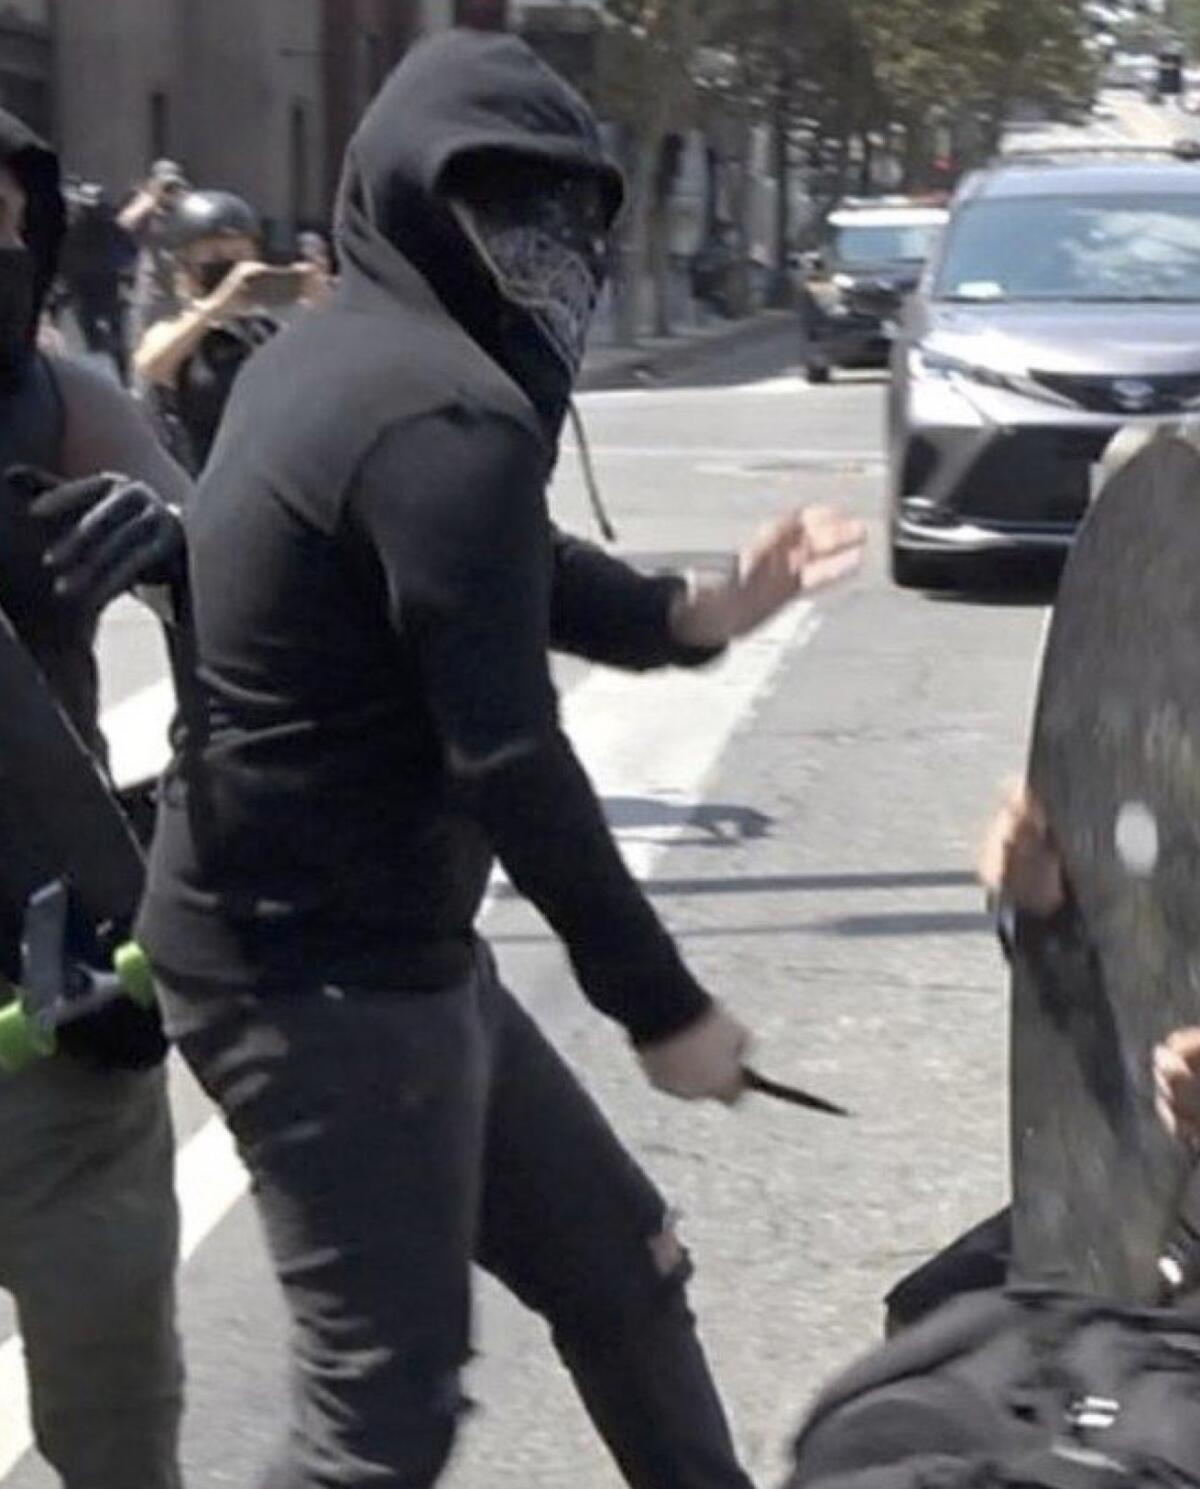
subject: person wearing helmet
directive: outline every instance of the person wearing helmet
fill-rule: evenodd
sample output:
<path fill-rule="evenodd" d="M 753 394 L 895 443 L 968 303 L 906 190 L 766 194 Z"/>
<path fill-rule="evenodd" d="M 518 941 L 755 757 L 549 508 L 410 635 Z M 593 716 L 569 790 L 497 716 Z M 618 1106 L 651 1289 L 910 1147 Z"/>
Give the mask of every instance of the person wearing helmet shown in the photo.
<path fill-rule="evenodd" d="M 134 362 L 138 377 L 153 389 L 153 401 L 175 453 L 194 471 L 202 469 L 208 459 L 234 380 L 247 360 L 282 328 L 280 320 L 260 302 L 281 281 L 280 271 L 262 262 L 260 221 L 251 206 L 232 192 L 199 190 L 184 197 L 175 209 L 172 239 L 175 258 L 178 313 L 151 326 L 135 349 Z M 313 289 L 316 271 L 307 267 L 291 279 L 291 291 L 297 300 Z"/>
<path fill-rule="evenodd" d="M 0 1286 L 14 1297 L 24 1344 L 36 1445 L 70 1489 L 181 1489 L 177 1450 L 182 1404 L 182 1366 L 174 1316 L 178 1218 L 173 1189 L 173 1142 L 164 1073 L 162 1029 L 136 1013 L 115 1009 L 64 1030 L 59 1054 L 0 1083 Z M 184 546 L 178 506 L 191 494 L 187 477 L 167 457 L 138 406 L 111 378 L 82 363 L 44 355 L 37 340 L 40 311 L 57 272 L 67 221 L 57 158 L 15 118 L 0 111 L 0 606 L 82 740 L 104 765 L 95 646 L 98 620 L 107 603 L 135 583 L 179 579 Z M 0 832 L 0 975 L 7 983 L 20 975 L 24 905 L 7 888 L 1 866 L 12 850 Z"/>

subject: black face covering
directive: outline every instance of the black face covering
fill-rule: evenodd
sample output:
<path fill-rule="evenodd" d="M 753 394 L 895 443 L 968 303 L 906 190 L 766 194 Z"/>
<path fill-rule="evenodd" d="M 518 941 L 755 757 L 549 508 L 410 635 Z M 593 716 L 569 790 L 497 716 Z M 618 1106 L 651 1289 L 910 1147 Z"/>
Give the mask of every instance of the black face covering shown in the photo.
<path fill-rule="evenodd" d="M 0 252 L 0 391 L 10 391 L 19 386 L 30 363 L 36 339 L 36 268 L 32 254 L 25 248 L 2 248 Z"/>
<path fill-rule="evenodd" d="M 606 274 L 609 249 L 608 212 L 600 182 L 590 176 L 562 174 L 526 166 L 501 194 L 492 188 L 456 204 L 460 223 L 505 297 L 530 315 L 551 352 L 560 360 L 573 382 L 582 363 L 588 332 Z"/>
<path fill-rule="evenodd" d="M 410 277 L 414 268 L 450 318 L 532 401 L 549 438 L 556 441 L 569 400 L 580 337 L 603 274 L 603 241 L 622 201 L 621 175 L 607 159 L 596 118 L 582 99 L 515 36 L 462 29 L 447 31 L 416 46 L 373 103 L 350 148 L 337 214 L 343 293 L 349 297 L 391 295 L 403 306 L 413 294 Z M 594 215 L 592 201 L 569 202 L 558 188 L 569 182 L 568 196 L 591 195 L 584 182 L 598 183 L 600 212 Z M 519 225 L 533 230 L 520 240 L 508 232 Z"/>

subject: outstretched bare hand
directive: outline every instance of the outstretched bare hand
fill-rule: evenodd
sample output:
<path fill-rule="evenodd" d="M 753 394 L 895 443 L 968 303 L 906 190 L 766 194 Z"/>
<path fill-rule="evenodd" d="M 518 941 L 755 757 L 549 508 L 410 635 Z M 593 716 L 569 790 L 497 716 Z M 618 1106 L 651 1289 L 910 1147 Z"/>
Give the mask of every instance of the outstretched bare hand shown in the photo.
<path fill-rule="evenodd" d="M 757 629 L 799 596 L 816 592 L 854 574 L 861 564 L 866 542 L 866 524 L 828 506 L 805 509 L 782 517 L 760 531 L 742 552 L 735 575 L 724 581 L 691 580 L 687 595 L 681 596 L 671 616 L 674 638 L 687 646 L 720 647 Z"/>

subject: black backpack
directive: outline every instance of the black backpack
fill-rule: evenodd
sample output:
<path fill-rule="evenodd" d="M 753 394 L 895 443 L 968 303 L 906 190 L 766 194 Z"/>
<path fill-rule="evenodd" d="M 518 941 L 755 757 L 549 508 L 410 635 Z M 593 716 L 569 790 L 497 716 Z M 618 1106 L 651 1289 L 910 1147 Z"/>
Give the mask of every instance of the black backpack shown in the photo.
<path fill-rule="evenodd" d="M 1125 1485 L 1200 1486 L 1200 1315 L 1178 1310 L 1135 1310 L 1043 1291 L 1011 1290 L 973 1294 L 951 1302 L 850 1369 L 822 1394 L 796 1441 L 790 1489 L 1114 1489 Z"/>

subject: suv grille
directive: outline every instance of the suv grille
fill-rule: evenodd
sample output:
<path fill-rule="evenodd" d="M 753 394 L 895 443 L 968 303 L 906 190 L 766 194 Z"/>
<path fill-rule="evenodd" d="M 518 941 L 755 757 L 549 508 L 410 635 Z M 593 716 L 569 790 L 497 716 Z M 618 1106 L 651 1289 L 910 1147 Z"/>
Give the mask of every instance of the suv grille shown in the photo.
<path fill-rule="evenodd" d="M 1034 371 L 1029 376 L 1047 390 L 1068 398 L 1079 407 L 1094 412 L 1125 415 L 1178 413 L 1200 402 L 1200 373 L 1140 376 L 1063 374 Z"/>

